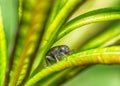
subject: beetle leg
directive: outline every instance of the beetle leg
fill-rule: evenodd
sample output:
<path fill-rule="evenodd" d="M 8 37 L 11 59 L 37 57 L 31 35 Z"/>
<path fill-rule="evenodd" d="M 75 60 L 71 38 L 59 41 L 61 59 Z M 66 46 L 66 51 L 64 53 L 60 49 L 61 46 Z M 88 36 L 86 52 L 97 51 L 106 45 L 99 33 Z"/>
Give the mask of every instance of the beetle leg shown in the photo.
<path fill-rule="evenodd" d="M 45 62 L 46 60 L 46 67 L 52 65 L 50 63 L 50 59 L 46 57 Z"/>
<path fill-rule="evenodd" d="M 65 60 L 68 60 L 67 55 L 65 53 L 61 52 L 60 54 L 64 57 L 67 59 Z"/>
<path fill-rule="evenodd" d="M 57 63 L 59 62 L 59 61 L 56 55 L 54 57 Z"/>

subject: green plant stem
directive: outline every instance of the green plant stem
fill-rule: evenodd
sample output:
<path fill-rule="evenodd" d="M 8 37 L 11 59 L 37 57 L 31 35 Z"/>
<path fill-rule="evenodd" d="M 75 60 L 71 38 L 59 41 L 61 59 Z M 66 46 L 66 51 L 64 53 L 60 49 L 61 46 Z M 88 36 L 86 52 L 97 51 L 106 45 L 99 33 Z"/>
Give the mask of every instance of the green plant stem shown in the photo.
<path fill-rule="evenodd" d="M 90 50 L 83 52 L 78 53 L 68 56 L 68 60 L 64 59 L 65 60 L 61 61 L 60 62 L 49 67 L 44 69 L 38 73 L 29 80 L 28 81 L 25 85 L 26 86 L 34 85 L 37 82 L 48 75 L 49 75 L 54 72 L 57 71 L 63 70 L 64 69 L 70 67 L 81 65 L 97 64 L 119 64 L 120 62 L 120 46 L 116 46 L 116 47 L 103 48 Z"/>
<path fill-rule="evenodd" d="M 74 30 L 75 29 L 76 29 L 84 25 L 92 23 L 106 21 L 115 20 L 119 20 L 120 18 L 120 8 L 119 7 L 117 8 L 106 8 L 92 11 L 79 16 L 73 19 L 67 23 L 61 28 L 62 30 L 58 36 L 57 35 L 57 39 L 56 42 L 58 40 L 68 33 Z"/>

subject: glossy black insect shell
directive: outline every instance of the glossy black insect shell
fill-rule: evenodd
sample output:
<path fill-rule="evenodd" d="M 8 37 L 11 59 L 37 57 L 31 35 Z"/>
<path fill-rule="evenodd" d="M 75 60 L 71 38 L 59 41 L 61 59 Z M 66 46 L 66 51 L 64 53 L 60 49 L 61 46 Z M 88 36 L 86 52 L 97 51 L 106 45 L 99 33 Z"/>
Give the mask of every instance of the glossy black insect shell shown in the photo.
<path fill-rule="evenodd" d="M 70 54 L 70 50 L 68 46 L 64 45 L 59 45 L 61 46 L 56 46 L 50 49 L 47 54 L 46 57 L 46 63 L 48 64 L 52 64 L 52 62 L 55 63 L 53 62 L 58 62 L 61 57 L 68 57 L 66 56 Z"/>

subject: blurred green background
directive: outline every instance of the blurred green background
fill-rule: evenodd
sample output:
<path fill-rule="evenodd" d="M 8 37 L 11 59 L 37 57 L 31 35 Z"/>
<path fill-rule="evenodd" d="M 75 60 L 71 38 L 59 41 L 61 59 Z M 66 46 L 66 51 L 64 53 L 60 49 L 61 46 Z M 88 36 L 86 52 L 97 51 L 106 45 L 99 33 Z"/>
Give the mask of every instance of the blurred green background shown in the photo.
<path fill-rule="evenodd" d="M 63 85 L 61 86 L 120 86 L 120 65 L 95 65 L 97 66 L 93 66 L 83 71 L 75 77 L 69 81 L 67 82 Z M 2 13 L 3 22 L 5 34 L 6 36 L 8 49 L 8 53 L 10 52 L 13 44 L 13 42 L 15 38 L 15 33 L 18 26 L 18 0 L 1 0 L 0 2 Z M 80 14 L 87 12 L 91 10 L 100 8 L 116 6 L 120 6 L 120 0 L 87 0 L 73 16 L 72 18 Z M 54 45 L 62 44 L 66 44 L 70 46 L 71 46 L 72 49 L 76 49 L 79 44 L 79 41 L 74 39 L 74 42 L 72 39 L 72 43 L 69 39 L 70 36 L 74 38 L 74 36 L 77 36 L 78 38 L 83 37 L 78 33 L 76 33 L 80 30 L 75 30 L 63 39 L 62 39 Z M 95 29 L 101 26 L 101 28 L 103 27 L 103 23 L 99 23 L 97 24 L 93 24 L 80 28 L 93 28 Z M 106 22 L 105 24 L 107 25 Z"/>
<path fill-rule="evenodd" d="M 119 77 L 120 73 L 120 65 L 95 65 L 97 66 L 93 66 L 87 69 L 86 69 L 79 74 L 68 82 L 63 85 L 64 86 L 120 86 L 120 75 Z M 78 83 L 79 81 L 79 85 Z"/>

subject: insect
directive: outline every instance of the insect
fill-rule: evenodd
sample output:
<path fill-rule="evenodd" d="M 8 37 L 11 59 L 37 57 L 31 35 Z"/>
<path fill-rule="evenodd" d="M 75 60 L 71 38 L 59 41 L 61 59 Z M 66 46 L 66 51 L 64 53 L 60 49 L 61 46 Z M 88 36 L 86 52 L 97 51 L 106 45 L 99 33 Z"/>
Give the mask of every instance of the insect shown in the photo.
<path fill-rule="evenodd" d="M 52 48 L 47 52 L 46 59 L 46 64 L 49 65 L 56 62 L 60 62 L 58 61 L 64 57 L 66 57 L 67 60 L 67 55 L 71 54 L 70 53 L 70 48 L 68 46 L 64 45 L 58 45 L 60 46 L 56 46 Z"/>

